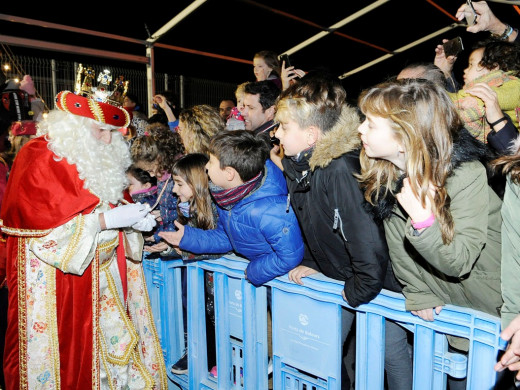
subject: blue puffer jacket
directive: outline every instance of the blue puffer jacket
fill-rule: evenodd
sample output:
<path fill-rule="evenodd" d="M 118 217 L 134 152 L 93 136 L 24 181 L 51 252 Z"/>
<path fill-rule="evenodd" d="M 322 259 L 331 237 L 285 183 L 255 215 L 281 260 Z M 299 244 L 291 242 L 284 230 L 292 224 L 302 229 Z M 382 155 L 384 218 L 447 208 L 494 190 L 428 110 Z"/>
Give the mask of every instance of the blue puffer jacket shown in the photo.
<path fill-rule="evenodd" d="M 181 249 L 194 253 L 226 253 L 232 251 L 246 258 L 250 261 L 246 271 L 248 280 L 256 286 L 262 285 L 276 277 L 284 274 L 300 264 L 303 258 L 304 248 L 301 232 L 295 215 L 291 207 L 287 207 L 287 189 L 285 180 L 282 172 L 272 161 L 268 160 L 265 167 L 265 173 L 262 185 L 255 191 L 240 201 L 228 211 L 218 207 L 219 218 L 217 228 L 213 230 L 203 230 L 186 226 L 184 235 L 179 245 Z"/>

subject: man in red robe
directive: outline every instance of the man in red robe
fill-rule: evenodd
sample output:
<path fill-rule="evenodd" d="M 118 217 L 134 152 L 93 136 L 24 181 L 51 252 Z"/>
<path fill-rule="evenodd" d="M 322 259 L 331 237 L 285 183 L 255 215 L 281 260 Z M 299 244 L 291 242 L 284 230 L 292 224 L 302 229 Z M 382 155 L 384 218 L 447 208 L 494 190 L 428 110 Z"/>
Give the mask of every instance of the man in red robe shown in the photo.
<path fill-rule="evenodd" d="M 9 291 L 9 309 L 4 364 L 7 389 L 122 389 L 162 389 L 168 387 L 162 353 L 154 325 L 141 264 L 143 240 L 140 230 L 150 230 L 155 223 L 148 206 L 128 203 L 122 198 L 126 183 L 125 171 L 131 162 L 127 145 L 117 129 L 128 125 L 129 116 L 123 109 L 66 91 L 57 95 L 56 109 L 50 112 L 48 118 L 39 124 L 39 136 L 25 145 L 20 151 L 12 168 L 1 210 L 2 230 L 7 236 L 7 283 Z"/>

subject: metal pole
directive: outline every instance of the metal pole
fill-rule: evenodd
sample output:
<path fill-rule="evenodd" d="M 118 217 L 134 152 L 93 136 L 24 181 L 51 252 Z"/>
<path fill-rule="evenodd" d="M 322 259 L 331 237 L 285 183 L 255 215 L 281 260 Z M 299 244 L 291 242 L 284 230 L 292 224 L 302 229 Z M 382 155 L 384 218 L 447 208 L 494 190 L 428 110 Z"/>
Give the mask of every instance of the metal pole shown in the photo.
<path fill-rule="evenodd" d="M 52 59 L 51 62 L 51 69 L 52 85 L 53 101 L 54 99 L 54 98 L 57 94 L 57 79 L 56 74 L 57 70 L 56 67 L 56 63 L 55 59 Z"/>
<path fill-rule="evenodd" d="M 152 100 L 155 93 L 155 81 L 154 58 L 154 54 L 153 45 L 147 45 L 146 50 L 146 56 L 149 60 L 146 66 L 147 78 L 147 94 L 148 112 L 151 113 L 152 111 Z"/>
<path fill-rule="evenodd" d="M 185 107 L 184 100 L 184 77 L 185 76 L 181 75 L 179 77 L 179 100 L 180 108 L 184 108 Z"/>

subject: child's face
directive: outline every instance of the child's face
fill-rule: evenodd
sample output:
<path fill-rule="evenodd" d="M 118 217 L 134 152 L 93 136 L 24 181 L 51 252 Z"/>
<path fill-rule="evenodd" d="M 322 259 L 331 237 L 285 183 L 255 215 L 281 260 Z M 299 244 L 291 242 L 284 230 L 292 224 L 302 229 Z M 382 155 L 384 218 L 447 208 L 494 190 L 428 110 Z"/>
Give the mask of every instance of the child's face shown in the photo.
<path fill-rule="evenodd" d="M 129 181 L 128 190 L 131 195 L 137 191 L 138 191 L 152 187 L 150 183 L 146 183 L 144 184 L 139 181 L 133 176 L 127 173 L 127 177 Z"/>
<path fill-rule="evenodd" d="M 263 57 L 255 57 L 253 61 L 254 67 L 254 73 L 257 81 L 262 81 L 266 80 L 269 76 L 272 70 L 266 63 Z"/>
<path fill-rule="evenodd" d="M 230 184 L 226 170 L 220 168 L 220 163 L 218 159 L 211 153 L 208 163 L 206 165 L 206 169 L 209 177 L 212 182 L 217 186 L 227 189 L 234 188 Z"/>
<path fill-rule="evenodd" d="M 172 176 L 174 183 L 173 191 L 178 197 L 181 202 L 186 202 L 190 201 L 193 197 L 194 196 L 193 192 L 191 188 L 181 176 L 177 176 L 176 175 Z"/>
<path fill-rule="evenodd" d="M 403 169 L 404 165 L 404 149 L 398 141 L 393 130 L 389 119 L 369 114 L 367 114 L 364 122 L 358 128 L 366 155 L 371 158 L 377 158 L 387 160 L 393 163 L 400 168 Z"/>
<path fill-rule="evenodd" d="M 238 111 L 242 112 L 244 108 L 244 94 L 236 94 L 237 103 L 237 107 Z"/>
<path fill-rule="evenodd" d="M 468 63 L 468 67 L 464 71 L 464 75 L 463 77 L 465 85 L 478 78 L 491 72 L 492 71 L 478 64 L 482 59 L 484 51 L 484 48 L 479 48 L 472 52 L 469 58 Z"/>
<path fill-rule="evenodd" d="M 284 121 L 281 121 L 279 126 L 275 133 L 275 137 L 279 139 L 284 149 L 284 154 L 288 156 L 294 156 L 313 145 L 315 141 L 312 134 L 309 129 L 302 129 L 298 123 L 290 118 Z"/>

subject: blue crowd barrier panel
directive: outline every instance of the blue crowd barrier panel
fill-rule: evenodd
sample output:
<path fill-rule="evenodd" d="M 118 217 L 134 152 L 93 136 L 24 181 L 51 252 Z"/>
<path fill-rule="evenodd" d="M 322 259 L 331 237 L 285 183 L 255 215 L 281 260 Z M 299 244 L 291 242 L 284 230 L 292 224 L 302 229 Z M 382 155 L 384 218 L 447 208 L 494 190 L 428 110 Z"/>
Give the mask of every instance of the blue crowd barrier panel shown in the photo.
<path fill-rule="evenodd" d="M 184 338 L 185 328 L 183 323 L 182 282 L 181 284 L 182 274 L 186 267 L 183 261 L 178 259 L 165 261 L 161 259 L 156 255 L 145 253 L 143 260 L 143 267 L 154 318 L 155 325 L 160 339 L 168 375 L 170 379 L 169 386 L 169 390 L 188 389 L 188 380 L 187 375 L 176 375 L 174 380 L 173 375 L 170 370 L 171 366 L 184 354 L 185 342 Z"/>
<path fill-rule="evenodd" d="M 340 382 L 341 355 L 342 349 L 340 333 L 342 307 L 338 304 L 315 300 L 304 295 L 283 291 L 273 286 L 272 295 L 272 314 L 274 369 L 275 374 L 273 383 L 275 388 L 284 389 L 283 383 L 295 383 L 289 388 L 299 389 L 303 388 L 303 384 L 308 383 L 307 388 L 312 389 L 337 389 Z M 324 378 L 319 384 L 314 378 Z M 311 375 L 303 375 L 303 372 Z"/>
<path fill-rule="evenodd" d="M 187 307 L 188 315 L 187 321 L 188 347 L 188 375 L 171 375 L 171 380 L 185 389 L 267 389 L 267 296 L 265 287 L 256 288 L 243 278 L 247 262 L 240 258 L 193 262 L 186 264 L 188 295 Z M 215 326 L 216 344 L 217 377 L 213 378 L 209 373 L 208 360 L 208 348 L 206 336 L 205 272 L 212 272 L 213 276 L 215 317 L 218 319 Z M 171 367 L 171 362 L 167 362 L 167 370 Z"/>
<path fill-rule="evenodd" d="M 341 311 L 347 309 L 356 311 L 355 340 L 355 390 L 371 390 L 384 389 L 385 321 L 392 321 L 408 331 L 413 341 L 410 348 L 413 364 L 413 389 L 428 390 L 446 389 L 448 376 L 455 378 L 466 378 L 466 388 L 473 390 L 492 390 L 497 378 L 493 368 L 499 353 L 507 345 L 500 337 L 500 319 L 475 310 L 448 305 L 430 323 L 405 311 L 403 295 L 383 290 L 373 301 L 353 309 L 342 298 L 343 283 L 318 274 L 305 278 L 304 285 L 298 285 L 282 276 L 257 289 L 243 278 L 247 261 L 235 256 L 226 256 L 217 260 L 199 261 L 187 264 L 179 260 L 167 261 L 145 260 L 145 272 L 152 305 L 165 356 L 168 371 L 183 352 L 184 336 L 182 308 L 181 270 L 187 271 L 187 289 L 188 375 L 169 375 L 171 382 L 182 389 L 222 389 L 329 390 L 341 388 L 342 347 L 341 342 Z M 217 377 L 209 375 L 206 337 L 205 272 L 213 272 Z M 466 339 L 468 347 L 468 353 L 455 353 L 449 347 L 448 339 L 454 337 Z M 268 375 L 269 335 L 272 340 L 272 376 Z M 268 310 L 273 320 L 268 327 Z"/>

